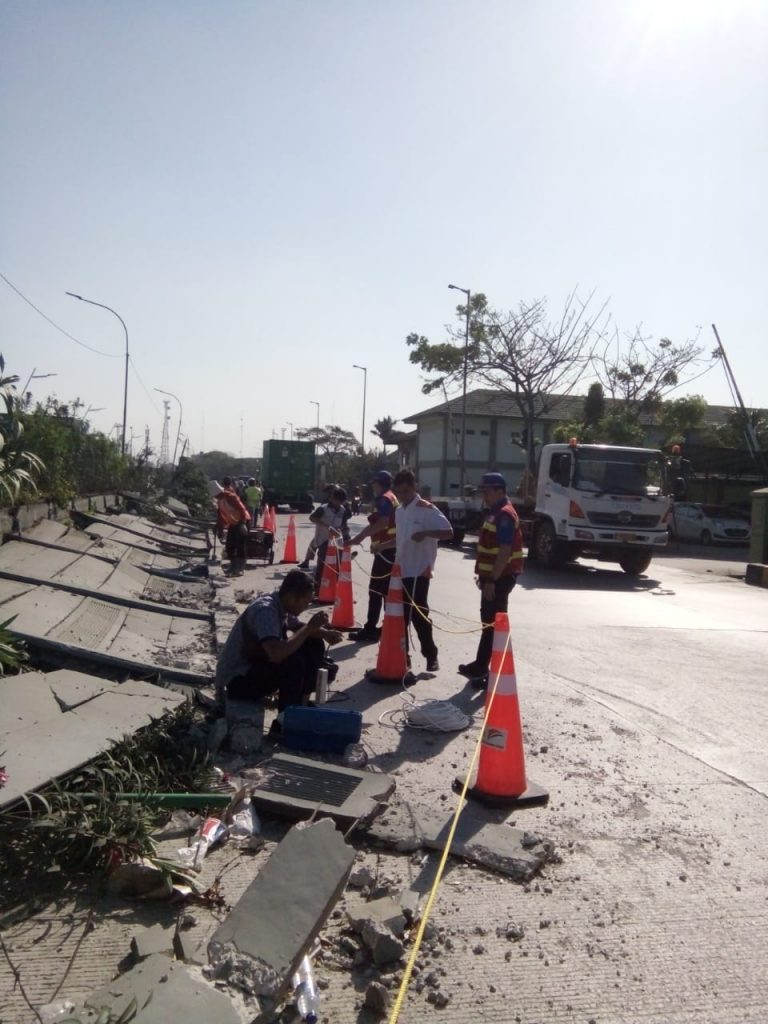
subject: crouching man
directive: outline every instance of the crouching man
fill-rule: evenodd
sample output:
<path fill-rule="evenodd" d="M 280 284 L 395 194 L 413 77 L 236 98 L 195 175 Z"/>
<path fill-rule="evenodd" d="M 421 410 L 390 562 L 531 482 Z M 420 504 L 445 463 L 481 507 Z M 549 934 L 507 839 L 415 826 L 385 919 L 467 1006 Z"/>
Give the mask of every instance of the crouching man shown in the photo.
<path fill-rule="evenodd" d="M 315 688 L 318 669 L 326 662 L 326 643 L 333 644 L 343 639 L 341 633 L 328 627 L 328 615 L 324 612 L 317 612 L 304 624 L 296 618 L 309 607 L 313 597 L 313 582 L 310 576 L 295 568 L 286 575 L 279 588 L 271 593 L 259 594 L 237 620 L 219 658 L 216 677 L 217 689 L 232 700 L 260 700 L 274 692 L 278 692 L 278 711 L 292 705 L 304 704 Z"/>

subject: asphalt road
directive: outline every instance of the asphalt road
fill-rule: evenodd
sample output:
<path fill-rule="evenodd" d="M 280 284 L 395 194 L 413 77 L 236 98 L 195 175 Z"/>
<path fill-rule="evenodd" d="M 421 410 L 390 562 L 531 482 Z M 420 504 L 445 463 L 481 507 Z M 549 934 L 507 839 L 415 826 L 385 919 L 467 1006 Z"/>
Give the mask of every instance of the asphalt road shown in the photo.
<path fill-rule="evenodd" d="M 528 568 L 510 599 L 512 634 L 524 728 L 528 777 L 550 788 L 549 807 L 512 813 L 508 820 L 554 840 L 564 863 L 550 866 L 541 882 L 522 888 L 472 869 L 456 868 L 441 889 L 434 920 L 451 937 L 453 952 L 441 954 L 451 1004 L 439 1012 L 411 993 L 401 1020 L 414 1021 L 433 1013 L 448 1021 L 538 1022 L 698 1024 L 768 1020 L 768 753 L 768 592 L 742 582 L 747 552 L 683 546 L 658 558 L 643 577 L 634 580 L 612 565 L 585 562 L 554 571 Z M 376 716 L 401 701 L 399 695 L 370 694 L 371 686 L 353 683 L 350 691 L 360 698 L 375 766 L 396 773 L 401 798 L 451 804 L 450 779 L 468 760 L 479 730 L 483 701 L 454 670 L 473 656 L 479 599 L 472 578 L 472 551 L 440 550 L 431 596 L 442 670 L 430 678 L 415 651 L 416 697 L 446 697 L 476 716 L 473 728 L 450 739 L 401 734 L 396 746 Z M 342 663 L 342 678 L 358 679 L 363 663 L 375 661 L 375 648 L 366 648 Z M 494 930 L 510 921 L 523 925 L 526 938 L 512 946 Z M 360 555 L 353 577 L 361 585 L 366 556 Z M 429 867 L 411 885 L 429 884 Z M 365 606 L 361 587 L 357 607 L 359 617 Z"/>

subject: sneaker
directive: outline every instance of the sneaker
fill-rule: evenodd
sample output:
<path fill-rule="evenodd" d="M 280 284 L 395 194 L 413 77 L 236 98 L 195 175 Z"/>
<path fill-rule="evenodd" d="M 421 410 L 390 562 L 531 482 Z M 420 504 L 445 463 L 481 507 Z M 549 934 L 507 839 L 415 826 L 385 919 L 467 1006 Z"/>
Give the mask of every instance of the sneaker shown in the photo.
<path fill-rule="evenodd" d="M 377 627 L 371 627 L 366 625 L 360 629 L 351 631 L 348 635 L 350 639 L 359 642 L 376 642 L 380 639 L 381 629 Z"/>
<path fill-rule="evenodd" d="M 488 686 L 488 673 L 485 674 L 469 678 L 469 684 L 473 689 L 480 690 L 487 690 Z"/>
<path fill-rule="evenodd" d="M 476 662 L 473 662 L 468 664 L 460 664 L 458 667 L 458 672 L 470 679 L 482 676 L 487 674 L 487 670 Z"/>
<path fill-rule="evenodd" d="M 439 663 L 437 655 L 433 657 L 427 659 L 426 668 L 427 672 L 435 672 L 439 671 Z"/>

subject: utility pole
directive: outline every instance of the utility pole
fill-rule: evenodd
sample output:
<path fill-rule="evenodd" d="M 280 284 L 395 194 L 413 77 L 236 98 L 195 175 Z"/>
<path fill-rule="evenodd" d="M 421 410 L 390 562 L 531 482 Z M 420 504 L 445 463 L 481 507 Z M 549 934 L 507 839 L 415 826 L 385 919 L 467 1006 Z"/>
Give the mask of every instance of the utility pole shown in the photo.
<path fill-rule="evenodd" d="M 748 450 L 763 476 L 764 481 L 768 481 L 768 466 L 764 455 L 761 449 L 753 426 L 750 421 L 749 416 L 715 324 L 711 324 L 712 328 L 718 344 L 718 351 L 723 360 L 729 387 L 737 402 L 744 420 L 744 435 Z"/>
<path fill-rule="evenodd" d="M 167 398 L 163 400 L 164 411 L 164 415 L 160 449 L 158 461 L 158 465 L 162 467 L 168 464 L 170 456 L 169 453 L 169 440 L 170 402 Z"/>

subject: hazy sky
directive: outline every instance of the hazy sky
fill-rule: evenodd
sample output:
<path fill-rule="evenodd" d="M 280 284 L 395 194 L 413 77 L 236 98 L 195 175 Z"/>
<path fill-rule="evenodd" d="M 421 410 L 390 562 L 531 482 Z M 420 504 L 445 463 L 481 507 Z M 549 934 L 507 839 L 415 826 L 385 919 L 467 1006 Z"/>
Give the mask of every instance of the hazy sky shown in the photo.
<path fill-rule="evenodd" d="M 130 372 L 128 424 L 159 445 L 162 420 L 158 386 L 179 396 L 193 449 L 220 447 L 239 454 L 256 454 L 273 431 L 314 425 L 319 400 L 322 420 L 361 433 L 363 374 L 352 363 L 368 366 L 367 436 L 375 418 L 405 416 L 428 406 L 403 340 L 411 330 L 441 341 L 458 301 L 448 282 L 485 292 L 496 306 L 547 295 L 555 311 L 573 287 L 607 300 L 616 324 L 683 341 L 703 325 L 702 342 L 712 348 L 711 321 L 717 322 L 747 404 L 768 407 L 766 339 L 768 320 L 768 3 L 755 0 L 308 0 L 0 1 L 0 271 L 46 314 L 75 337 L 118 358 L 96 356 L 66 339 L 0 280 L 0 350 L 23 381 L 32 370 L 59 376 L 34 382 L 34 391 L 105 408 L 90 419 L 105 432 L 122 417 L 123 330 L 112 314 L 64 296 L 67 289 L 115 308 L 128 324 L 134 372 Z M 719 367 L 691 387 L 712 402 L 730 401 Z"/>

